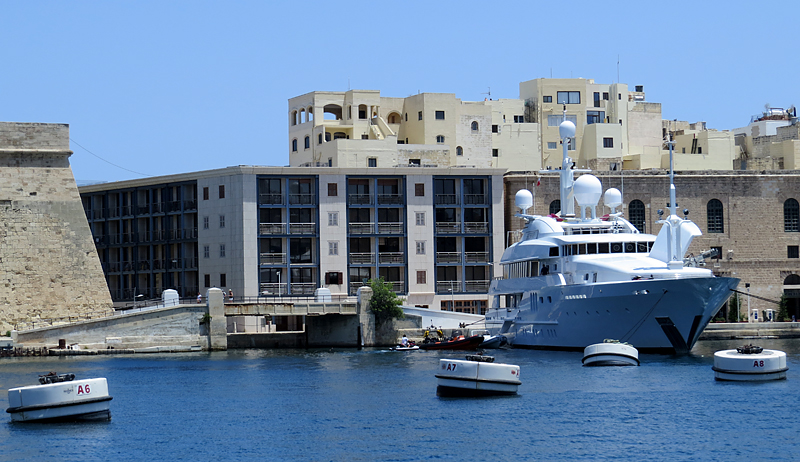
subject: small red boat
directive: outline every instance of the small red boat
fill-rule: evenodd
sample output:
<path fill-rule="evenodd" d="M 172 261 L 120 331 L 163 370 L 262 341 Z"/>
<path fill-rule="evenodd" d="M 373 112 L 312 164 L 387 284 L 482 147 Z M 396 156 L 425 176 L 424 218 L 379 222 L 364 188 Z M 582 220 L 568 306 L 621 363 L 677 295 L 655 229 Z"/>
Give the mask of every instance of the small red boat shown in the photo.
<path fill-rule="evenodd" d="M 478 335 L 467 337 L 460 335 L 449 340 L 445 340 L 437 342 L 432 342 L 419 344 L 420 349 L 429 350 L 476 350 L 480 344 L 484 341 L 484 337 L 482 335 Z"/>

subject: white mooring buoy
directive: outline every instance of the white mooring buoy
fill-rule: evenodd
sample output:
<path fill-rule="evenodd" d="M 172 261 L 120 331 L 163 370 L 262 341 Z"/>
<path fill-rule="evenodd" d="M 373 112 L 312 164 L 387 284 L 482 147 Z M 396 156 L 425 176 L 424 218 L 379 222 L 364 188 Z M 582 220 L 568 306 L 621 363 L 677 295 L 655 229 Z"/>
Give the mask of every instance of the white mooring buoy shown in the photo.
<path fill-rule="evenodd" d="M 777 350 L 770 350 L 751 345 L 747 345 L 731 350 L 724 350 L 716 352 L 714 356 L 714 364 L 713 368 L 716 380 L 731 381 L 764 381 L 785 379 L 787 369 L 785 352 Z"/>

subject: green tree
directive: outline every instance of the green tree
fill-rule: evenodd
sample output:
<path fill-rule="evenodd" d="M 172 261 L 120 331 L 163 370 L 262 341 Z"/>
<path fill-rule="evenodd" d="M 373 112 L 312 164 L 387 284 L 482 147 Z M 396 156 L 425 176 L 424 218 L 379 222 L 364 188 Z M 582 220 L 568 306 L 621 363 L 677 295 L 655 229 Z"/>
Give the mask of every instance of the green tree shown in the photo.
<path fill-rule="evenodd" d="M 734 292 L 730 298 L 728 304 L 728 322 L 736 322 L 740 320 L 739 313 L 741 302 L 738 292 Z"/>
<path fill-rule="evenodd" d="M 392 290 L 392 284 L 385 282 L 382 277 L 378 279 L 370 279 L 369 284 L 373 292 L 370 302 L 370 310 L 374 313 L 376 321 L 379 324 L 390 319 L 404 317 L 404 312 L 400 306 L 402 302 Z"/>
<path fill-rule="evenodd" d="M 788 302 L 785 294 L 782 294 L 780 300 L 779 305 L 779 309 L 776 320 L 782 322 L 789 321 L 788 309 L 787 306 Z"/>

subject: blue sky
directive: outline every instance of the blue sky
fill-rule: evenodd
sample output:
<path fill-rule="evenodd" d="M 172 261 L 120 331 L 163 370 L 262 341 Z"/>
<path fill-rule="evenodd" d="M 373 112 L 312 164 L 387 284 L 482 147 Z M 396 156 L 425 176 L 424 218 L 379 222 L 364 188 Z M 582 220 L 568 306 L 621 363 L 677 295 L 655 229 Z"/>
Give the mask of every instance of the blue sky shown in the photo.
<path fill-rule="evenodd" d="M 286 165 L 288 161 L 287 99 L 314 90 L 379 89 L 384 96 L 403 97 L 420 92 L 445 92 L 467 101 L 482 100 L 491 87 L 491 98 L 517 98 L 519 82 L 541 77 L 592 78 L 599 83 L 619 82 L 644 86 L 648 101 L 662 103 L 663 118 L 707 122 L 710 128 L 729 129 L 744 126 L 769 103 L 774 107 L 800 106 L 800 61 L 795 54 L 800 3 L 794 1 L 746 2 L 536 1 L 519 2 L 487 1 L 322 2 L 234 1 L 25 1 L 3 1 L 0 25 L 2 68 L 0 75 L 0 121 L 69 123 L 74 154 L 70 160 L 77 181 L 113 181 L 242 165 Z"/>

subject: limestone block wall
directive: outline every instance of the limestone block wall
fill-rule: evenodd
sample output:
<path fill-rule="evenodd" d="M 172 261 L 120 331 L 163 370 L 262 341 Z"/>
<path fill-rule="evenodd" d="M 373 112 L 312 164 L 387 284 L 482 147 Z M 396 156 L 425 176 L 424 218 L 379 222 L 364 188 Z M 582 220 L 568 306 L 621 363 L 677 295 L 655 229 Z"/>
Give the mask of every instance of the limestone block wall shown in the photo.
<path fill-rule="evenodd" d="M 111 299 L 69 162 L 69 127 L 65 124 L 49 124 L 0 122 L 0 333 L 26 322 L 70 316 L 94 317 L 111 314 Z"/>

